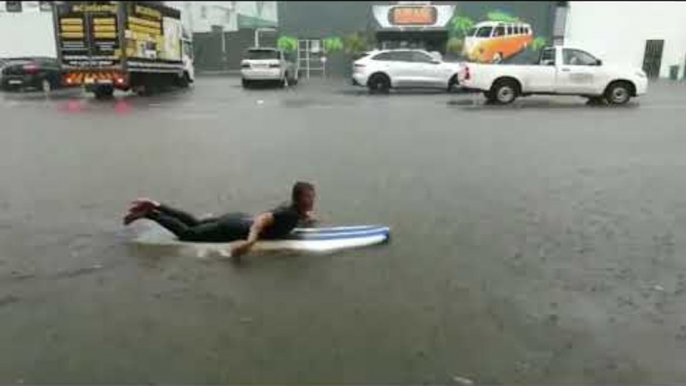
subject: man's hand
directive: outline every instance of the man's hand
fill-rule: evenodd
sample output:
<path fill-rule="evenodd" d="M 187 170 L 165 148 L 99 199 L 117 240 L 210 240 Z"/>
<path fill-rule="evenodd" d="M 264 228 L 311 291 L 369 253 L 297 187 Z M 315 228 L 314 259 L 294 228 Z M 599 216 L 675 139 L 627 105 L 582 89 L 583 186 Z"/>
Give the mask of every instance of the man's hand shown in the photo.
<path fill-rule="evenodd" d="M 260 215 L 255 218 L 248 237 L 247 240 L 237 243 L 231 250 L 231 254 L 236 260 L 240 260 L 240 257 L 249 251 L 257 241 L 260 235 L 263 231 L 274 223 L 274 218 L 272 214 L 268 212 Z"/>
<path fill-rule="evenodd" d="M 231 248 L 231 256 L 234 257 L 239 257 L 247 253 L 250 249 L 254 243 L 252 243 L 248 241 L 244 241 L 239 243 Z"/>
<path fill-rule="evenodd" d="M 306 225 L 313 225 L 319 221 L 314 212 L 310 211 L 305 214 L 305 218 L 303 219 L 303 223 Z"/>

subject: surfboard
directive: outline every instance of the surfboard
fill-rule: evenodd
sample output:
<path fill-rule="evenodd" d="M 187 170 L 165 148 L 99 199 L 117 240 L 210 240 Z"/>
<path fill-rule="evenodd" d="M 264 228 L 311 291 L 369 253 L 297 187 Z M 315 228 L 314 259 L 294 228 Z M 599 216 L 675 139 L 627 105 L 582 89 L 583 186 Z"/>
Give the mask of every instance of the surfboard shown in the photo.
<path fill-rule="evenodd" d="M 383 243 L 388 241 L 390 237 L 390 228 L 386 226 L 370 225 L 359 225 L 357 226 L 344 226 L 313 228 L 296 228 L 286 237 L 279 239 L 258 241 L 251 249 L 251 253 L 287 252 L 324 253 L 348 249 L 365 247 Z M 222 257 L 230 257 L 230 250 L 236 242 L 222 243 L 185 242 L 177 239 L 169 232 L 155 224 L 151 224 L 134 238 L 135 244 L 153 246 L 170 246 L 192 251 L 196 256 L 201 258 L 216 254 Z"/>

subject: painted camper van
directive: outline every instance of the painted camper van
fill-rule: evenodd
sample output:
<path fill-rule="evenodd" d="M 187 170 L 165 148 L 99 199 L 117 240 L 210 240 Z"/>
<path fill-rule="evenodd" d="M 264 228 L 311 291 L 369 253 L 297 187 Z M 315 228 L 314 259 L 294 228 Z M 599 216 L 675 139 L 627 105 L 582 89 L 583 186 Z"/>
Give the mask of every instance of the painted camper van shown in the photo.
<path fill-rule="evenodd" d="M 527 48 L 533 39 L 533 32 L 530 24 L 518 22 L 510 23 L 491 21 L 485 21 L 477 24 L 467 32 L 464 43 L 463 53 L 472 61 L 483 63 L 496 63 L 513 56 Z"/>

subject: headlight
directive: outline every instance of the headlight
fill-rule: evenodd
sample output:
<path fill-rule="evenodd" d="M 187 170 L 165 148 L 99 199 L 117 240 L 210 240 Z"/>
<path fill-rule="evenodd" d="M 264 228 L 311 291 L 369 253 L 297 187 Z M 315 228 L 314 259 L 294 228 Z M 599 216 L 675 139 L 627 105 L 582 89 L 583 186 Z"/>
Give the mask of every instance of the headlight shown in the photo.
<path fill-rule="evenodd" d="M 280 64 L 276 63 L 273 63 L 269 65 L 269 68 L 280 68 Z"/>

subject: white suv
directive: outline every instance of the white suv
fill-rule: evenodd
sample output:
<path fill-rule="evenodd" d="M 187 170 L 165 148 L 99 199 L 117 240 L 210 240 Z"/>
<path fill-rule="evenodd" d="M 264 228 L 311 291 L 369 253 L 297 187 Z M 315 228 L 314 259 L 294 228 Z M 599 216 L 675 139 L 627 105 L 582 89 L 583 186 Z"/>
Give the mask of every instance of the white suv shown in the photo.
<path fill-rule="evenodd" d="M 259 81 L 270 81 L 277 82 L 280 87 L 297 84 L 298 78 L 298 74 L 295 64 L 291 61 L 287 59 L 287 55 L 282 50 L 274 48 L 251 48 L 246 51 L 245 56 L 241 63 L 242 86 L 246 88 Z"/>
<path fill-rule="evenodd" d="M 450 89 L 458 84 L 460 79 L 458 75 L 463 70 L 463 65 L 459 63 L 444 62 L 426 51 L 409 49 L 398 49 L 394 50 L 383 50 L 370 52 L 353 63 L 353 70 L 352 81 L 354 85 L 369 87 L 370 92 L 386 92 L 391 88 L 399 88 L 406 87 Z"/>

